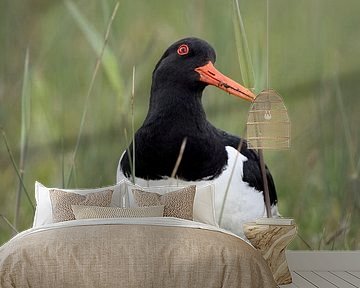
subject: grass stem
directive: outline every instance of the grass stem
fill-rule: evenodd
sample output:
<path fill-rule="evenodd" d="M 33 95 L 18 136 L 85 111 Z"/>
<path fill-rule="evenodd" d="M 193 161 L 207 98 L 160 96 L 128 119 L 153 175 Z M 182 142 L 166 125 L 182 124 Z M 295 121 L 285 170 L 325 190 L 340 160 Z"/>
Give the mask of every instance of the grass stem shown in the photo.
<path fill-rule="evenodd" d="M 67 188 L 69 185 L 72 177 L 75 164 L 76 158 L 80 144 L 81 138 L 83 131 L 87 113 L 89 104 L 89 100 L 95 81 L 101 62 L 102 57 L 104 53 L 106 45 L 107 45 L 108 39 L 110 32 L 111 27 L 116 14 L 119 7 L 119 3 L 118 1 L 115 5 L 115 6 L 107 27 L 101 51 L 97 58 L 94 70 L 92 76 L 90 84 L 87 92 L 83 111 L 80 126 L 76 144 L 75 147 L 72 157 L 72 161 L 68 178 L 67 183 Z"/>
<path fill-rule="evenodd" d="M 231 172 L 226 188 L 223 201 L 222 204 L 219 217 L 219 225 L 221 225 L 222 220 L 225 207 L 226 200 L 228 195 L 228 193 L 231 183 L 234 173 L 236 165 L 237 165 L 238 157 L 240 154 L 241 148 L 244 142 L 244 140 L 245 139 L 241 138 L 237 149 L 239 153 L 237 153 L 235 159 Z M 246 126 L 245 129 L 246 131 Z"/>
<path fill-rule="evenodd" d="M 136 173 L 135 168 L 136 170 L 135 159 L 135 137 L 134 118 L 134 113 L 135 89 L 135 66 L 133 66 L 132 81 L 131 103 L 131 116 L 132 134 L 132 158 L 133 162 L 132 177 L 135 185 L 135 177 Z"/>
<path fill-rule="evenodd" d="M 6 147 L 7 151 L 13 166 L 15 170 L 19 180 L 30 204 L 34 213 L 35 213 L 35 207 L 33 203 L 25 186 L 19 170 L 17 166 L 10 148 L 9 145 L 6 134 L 3 128 L 1 127 L 0 126 L 0 130 L 2 134 Z"/>
<path fill-rule="evenodd" d="M 22 180 L 24 176 L 25 166 L 25 161 L 27 153 L 28 143 L 28 135 L 30 127 L 30 103 L 28 87 L 29 75 L 29 49 L 27 49 L 25 59 L 23 80 L 21 100 L 21 129 L 20 150 L 19 173 Z M 16 196 L 15 212 L 14 221 L 14 227 L 16 228 L 18 227 L 21 199 L 22 186 L 19 179 L 18 189 Z"/>
<path fill-rule="evenodd" d="M 187 139 L 186 137 L 185 137 L 182 142 L 181 146 L 180 147 L 179 155 L 178 156 L 174 167 L 171 176 L 171 178 L 175 178 L 176 175 L 182 159 L 183 157 L 184 152 L 186 147 Z"/>
<path fill-rule="evenodd" d="M 342 127 L 344 132 L 344 136 L 349 156 L 349 160 L 351 172 L 351 175 L 355 175 L 357 170 L 355 160 L 355 154 L 354 147 L 351 135 L 352 135 L 350 128 L 349 121 L 345 108 L 344 104 L 343 97 L 339 81 L 337 74 L 334 74 L 336 90 L 335 95 L 338 105 L 337 105 L 340 112 L 341 117 L 342 121 Z"/>
<path fill-rule="evenodd" d="M 251 55 L 248 43 L 245 29 L 244 24 L 240 10 L 239 0 L 233 0 L 234 7 L 233 12 L 234 10 L 233 20 L 235 36 L 235 41 L 238 55 L 239 63 L 243 84 L 247 87 L 254 88 L 255 84 L 255 76 L 253 67 L 251 59 Z"/>
<path fill-rule="evenodd" d="M 132 153 L 130 153 L 130 149 L 128 148 L 131 146 L 128 146 L 127 150 L 127 154 L 129 158 L 129 162 L 131 173 L 132 179 L 132 183 L 135 184 L 135 176 L 133 164 L 132 157 Z M 125 127 L 124 131 L 125 139 L 126 143 L 129 143 L 128 138 L 127 130 Z"/>
<path fill-rule="evenodd" d="M 14 232 L 17 234 L 19 233 L 18 231 L 4 215 L 0 214 L 0 219 L 1 217 L 4 221 L 13 231 Z"/>
<path fill-rule="evenodd" d="M 314 250 L 308 242 L 303 238 L 299 232 L 297 233 L 297 237 L 299 237 L 299 238 L 310 250 Z"/>

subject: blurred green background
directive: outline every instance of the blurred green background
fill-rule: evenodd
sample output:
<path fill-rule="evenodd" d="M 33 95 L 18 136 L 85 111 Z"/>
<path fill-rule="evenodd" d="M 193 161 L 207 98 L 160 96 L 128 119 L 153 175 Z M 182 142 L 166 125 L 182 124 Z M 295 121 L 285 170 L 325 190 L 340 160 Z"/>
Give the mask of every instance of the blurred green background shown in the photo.
<path fill-rule="evenodd" d="M 88 101 L 86 95 L 115 1 L 87 1 L 1 0 L 0 5 L 0 124 L 4 132 L 0 140 L 0 243 L 7 241 L 13 233 L 5 218 L 20 231 L 31 227 L 33 218 L 32 209 L 23 191 L 20 200 L 20 214 L 16 220 L 15 215 L 19 180 L 5 145 L 5 137 L 17 164 L 23 172 L 24 183 L 31 198 L 34 203 L 34 181 L 38 180 L 47 186 L 66 187 L 84 108 L 88 108 L 70 187 L 95 187 L 114 183 L 118 159 L 127 144 L 124 129 L 131 135 L 131 102 L 132 68 L 136 65 L 135 94 L 135 128 L 139 127 L 146 115 L 153 68 L 165 49 L 174 41 L 187 36 L 195 36 L 205 39 L 213 45 L 217 52 L 217 69 L 241 83 L 241 78 L 234 32 L 234 6 L 232 1 L 215 0 L 151 1 L 122 0 L 112 26 L 106 51 Z M 270 56 L 270 85 L 282 95 L 287 106 L 292 123 L 292 148 L 287 151 L 265 152 L 265 157 L 275 179 L 278 191 L 280 212 L 296 219 L 300 236 L 292 244 L 292 249 L 360 249 L 360 216 L 359 183 L 360 161 L 359 145 L 360 63 L 360 2 L 356 0 L 339 1 L 333 0 L 270 0 L 269 42 Z M 249 104 L 209 86 L 206 90 L 203 100 L 209 120 L 218 127 L 239 135 L 243 134 Z M 265 75 L 266 27 L 266 0 L 241 0 L 240 5 L 259 88 Z M 25 60 L 28 49 L 28 66 Z"/>

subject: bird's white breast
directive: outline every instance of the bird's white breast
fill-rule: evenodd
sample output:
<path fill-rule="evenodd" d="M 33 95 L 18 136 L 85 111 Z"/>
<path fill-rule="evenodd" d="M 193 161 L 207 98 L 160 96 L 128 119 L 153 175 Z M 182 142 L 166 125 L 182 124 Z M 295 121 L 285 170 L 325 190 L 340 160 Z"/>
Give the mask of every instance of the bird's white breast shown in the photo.
<path fill-rule="evenodd" d="M 218 222 L 221 227 L 232 231 L 237 234 L 242 234 L 242 224 L 260 217 L 263 217 L 265 212 L 265 205 L 262 191 L 259 191 L 249 185 L 243 181 L 243 163 L 248 159 L 232 147 L 227 146 L 226 148 L 228 156 L 228 163 L 222 174 L 214 181 L 215 187 L 215 209 Z"/>
<path fill-rule="evenodd" d="M 248 159 L 232 147 L 228 146 L 226 148 L 228 156 L 228 163 L 221 175 L 214 180 L 207 180 L 192 182 L 169 178 L 158 180 L 146 180 L 139 178 L 135 179 L 136 184 L 146 187 L 172 185 L 186 186 L 192 184 L 200 185 L 205 184 L 214 183 L 215 187 L 215 211 L 219 226 L 239 235 L 243 235 L 242 224 L 260 217 L 262 217 L 266 214 L 264 200 L 262 191 L 258 191 L 243 181 L 243 163 Z M 120 160 L 117 172 L 117 183 L 126 178 L 120 169 Z"/>

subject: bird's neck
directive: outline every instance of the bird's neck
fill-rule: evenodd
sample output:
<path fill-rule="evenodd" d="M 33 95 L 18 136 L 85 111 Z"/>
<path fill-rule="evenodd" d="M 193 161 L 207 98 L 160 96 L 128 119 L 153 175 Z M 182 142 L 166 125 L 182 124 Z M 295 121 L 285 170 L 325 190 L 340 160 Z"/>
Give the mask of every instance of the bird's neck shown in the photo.
<path fill-rule="evenodd" d="M 206 115 L 202 105 L 202 89 L 197 90 L 182 86 L 182 85 L 175 84 L 171 86 L 160 86 L 152 85 L 149 108 L 147 119 L 149 121 L 154 120 L 158 121 L 161 119 L 172 119 L 172 121 L 183 119 L 187 124 L 191 124 L 193 121 L 197 122 L 206 121 Z"/>
<path fill-rule="evenodd" d="M 135 134 L 135 142 L 136 176 L 143 179 L 160 179 L 164 177 L 170 177 L 172 174 L 179 155 L 180 148 L 185 138 L 187 139 L 186 146 L 181 158 L 181 162 L 178 168 L 176 177 L 189 181 L 196 181 L 202 179 L 215 179 L 222 171 L 227 162 L 227 154 L 220 136 L 217 130 L 206 120 L 206 116 L 201 101 L 202 91 L 195 91 L 190 88 L 185 88 L 180 86 L 164 87 L 152 86 L 151 90 L 150 106 L 148 114 L 142 126 Z M 126 175 L 130 175 L 130 162 L 128 157 L 122 160 L 122 168 Z M 132 144 L 129 148 L 131 154 Z"/>

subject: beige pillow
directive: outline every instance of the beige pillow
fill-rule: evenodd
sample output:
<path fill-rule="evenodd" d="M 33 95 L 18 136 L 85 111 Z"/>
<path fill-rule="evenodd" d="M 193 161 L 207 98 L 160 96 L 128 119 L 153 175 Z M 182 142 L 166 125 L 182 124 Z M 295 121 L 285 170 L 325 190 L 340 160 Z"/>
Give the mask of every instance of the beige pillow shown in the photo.
<path fill-rule="evenodd" d="M 53 221 L 58 222 L 71 220 L 75 220 L 75 216 L 72 210 L 71 205 L 103 206 L 110 206 L 112 198 L 113 190 L 106 190 L 101 192 L 89 193 L 85 195 L 76 194 L 76 193 L 65 192 L 60 190 L 53 189 L 49 191 L 52 207 Z"/>
<path fill-rule="evenodd" d="M 156 206 L 142 207 L 130 208 L 108 207 L 90 206 L 76 205 L 72 205 L 73 214 L 75 215 L 75 219 L 83 219 L 106 218 L 124 218 L 147 217 L 163 217 L 164 206 Z"/>
<path fill-rule="evenodd" d="M 140 207 L 147 206 L 151 206 L 164 205 L 164 217 L 174 217 L 181 218 L 189 220 L 193 220 L 193 206 L 196 189 L 196 185 L 193 185 L 188 187 L 161 195 L 157 193 L 150 192 L 146 192 L 142 190 L 136 189 L 132 190 L 136 202 Z"/>
<path fill-rule="evenodd" d="M 148 186 L 142 186 L 134 184 L 128 180 L 124 179 L 124 185 L 126 188 L 126 193 L 124 193 L 125 199 L 124 198 L 125 206 L 121 206 L 117 205 L 115 206 L 122 207 L 137 207 L 137 205 L 132 192 L 133 189 L 137 189 L 142 190 L 146 192 L 153 192 L 163 195 L 167 193 L 181 189 L 187 187 L 191 185 L 196 185 L 196 190 L 193 207 L 193 219 L 194 221 L 212 225 L 218 227 L 215 212 L 215 183 L 206 181 L 202 183 L 187 183 L 187 184 L 180 180 L 172 181 L 173 185 L 165 185 L 165 180 L 161 180 L 160 183 L 166 186 L 151 186 L 155 184 L 149 181 L 148 183 L 140 182 L 140 183 Z M 139 179 L 137 179 L 138 183 Z"/>

